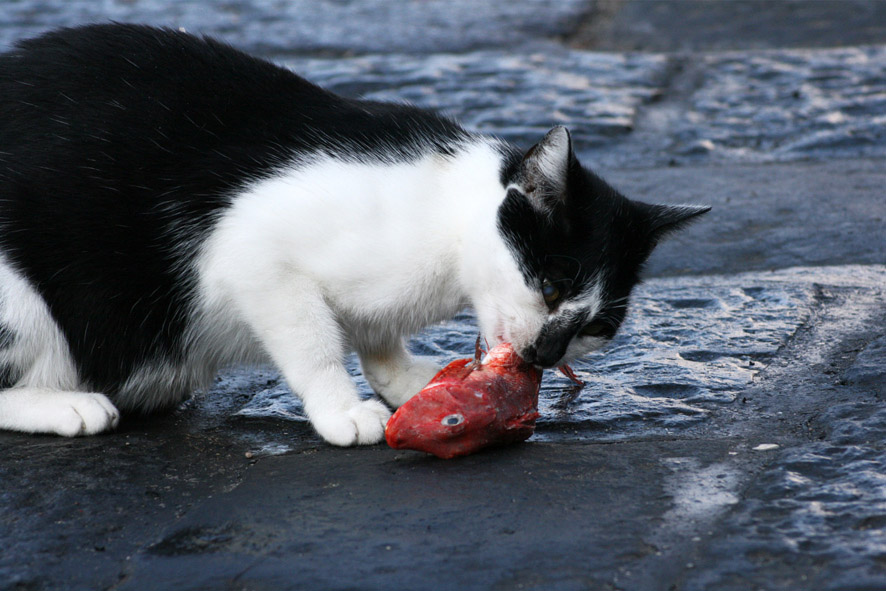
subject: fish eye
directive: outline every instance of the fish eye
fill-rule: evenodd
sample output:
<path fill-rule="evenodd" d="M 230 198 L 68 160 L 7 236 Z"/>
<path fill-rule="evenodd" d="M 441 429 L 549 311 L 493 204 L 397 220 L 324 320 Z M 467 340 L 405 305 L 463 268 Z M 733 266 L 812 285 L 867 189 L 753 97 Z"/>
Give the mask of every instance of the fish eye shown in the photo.
<path fill-rule="evenodd" d="M 541 290 L 545 302 L 549 304 L 555 303 L 560 297 L 560 290 L 555 286 L 547 279 L 542 282 Z"/>
<path fill-rule="evenodd" d="M 598 337 L 603 336 L 607 331 L 607 325 L 601 321 L 593 321 L 585 326 L 580 330 L 580 336 L 593 337 Z"/>
<path fill-rule="evenodd" d="M 464 420 L 463 415 L 459 414 L 451 414 L 441 419 L 441 424 L 445 426 L 455 426 L 461 424 Z"/>

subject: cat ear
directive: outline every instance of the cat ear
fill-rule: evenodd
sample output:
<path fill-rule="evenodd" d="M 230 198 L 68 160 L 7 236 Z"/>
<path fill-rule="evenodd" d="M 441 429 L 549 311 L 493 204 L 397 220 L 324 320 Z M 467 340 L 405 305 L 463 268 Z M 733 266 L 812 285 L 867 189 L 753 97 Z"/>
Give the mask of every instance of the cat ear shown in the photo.
<path fill-rule="evenodd" d="M 711 206 L 687 205 L 678 205 L 674 206 L 642 204 L 644 216 L 646 217 L 652 243 L 655 244 L 668 235 L 684 227 L 701 215 L 710 211 Z"/>
<path fill-rule="evenodd" d="M 574 156 L 570 134 L 564 126 L 557 126 L 547 133 L 542 140 L 527 151 L 520 165 L 520 184 L 524 193 L 537 210 L 547 213 L 565 200 L 568 171 Z"/>

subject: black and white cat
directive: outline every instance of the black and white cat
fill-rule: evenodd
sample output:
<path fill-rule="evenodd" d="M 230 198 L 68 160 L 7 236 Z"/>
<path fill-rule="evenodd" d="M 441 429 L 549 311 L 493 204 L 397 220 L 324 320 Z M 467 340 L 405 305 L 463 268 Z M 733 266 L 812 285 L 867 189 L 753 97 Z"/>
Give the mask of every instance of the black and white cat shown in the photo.
<path fill-rule="evenodd" d="M 659 239 L 708 208 L 648 205 L 626 199 L 577 162 L 566 128 L 555 128 L 525 154 L 499 140 L 468 132 L 448 119 L 408 106 L 353 100 L 334 95 L 277 66 L 213 41 L 174 31 L 134 25 L 95 25 L 57 31 L 21 43 L 0 58 L 0 429 L 73 435 L 95 434 L 116 427 L 120 412 L 149 411 L 174 405 L 211 380 L 220 366 L 271 361 L 281 370 L 320 436 L 336 446 L 379 442 L 390 411 L 380 400 L 361 401 L 342 361 L 348 351 L 356 350 L 370 386 L 393 408 L 424 386 L 438 367 L 406 353 L 404 337 L 471 305 L 490 344 L 510 340 L 523 357 L 543 367 L 554 367 L 600 347 L 617 332 L 641 266 Z"/>

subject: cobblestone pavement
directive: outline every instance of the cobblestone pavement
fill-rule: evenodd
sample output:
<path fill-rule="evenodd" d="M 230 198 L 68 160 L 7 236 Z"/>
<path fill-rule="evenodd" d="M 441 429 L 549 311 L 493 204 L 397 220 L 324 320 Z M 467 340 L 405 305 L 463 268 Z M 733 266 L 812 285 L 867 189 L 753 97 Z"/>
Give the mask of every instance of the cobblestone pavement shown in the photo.
<path fill-rule="evenodd" d="M 857 1 L 780 3 L 613 0 L 499 2 L 343 0 L 303 1 L 19 0 L 0 4 L 0 48 L 50 27 L 111 19 L 185 27 L 269 57 L 342 94 L 411 102 L 450 113 L 473 128 L 528 145 L 554 124 L 569 125 L 583 157 L 630 196 L 648 201 L 711 203 L 712 214 L 656 251 L 623 331 L 608 350 L 575 366 L 589 384 L 579 391 L 553 373 L 544 378 L 538 432 L 528 443 L 448 462 L 383 447 L 337 450 L 318 440 L 274 369 L 226 371 L 208 395 L 196 397 L 168 416 L 129 420 L 113 435 L 71 440 L 0 433 L 0 589 L 472 589 L 853 590 L 886 588 L 886 409 L 886 167 L 886 3 Z M 476 328 L 467 312 L 414 338 L 414 350 L 445 361 L 470 352 Z"/>
<path fill-rule="evenodd" d="M 405 0 L 394 2 L 386 0 L 231 0 L 217 2 L 198 0 L 13 0 L 4 2 L 0 16 L 0 46 L 11 44 L 16 39 L 37 34 L 51 27 L 106 21 L 137 22 L 186 29 L 191 32 L 216 36 L 249 51 L 269 56 L 300 54 L 432 53 L 472 51 L 483 48 L 512 48 L 536 45 L 550 48 L 552 38 L 568 34 L 593 5 L 587 0 L 525 0 L 517 2 L 504 0 Z"/>

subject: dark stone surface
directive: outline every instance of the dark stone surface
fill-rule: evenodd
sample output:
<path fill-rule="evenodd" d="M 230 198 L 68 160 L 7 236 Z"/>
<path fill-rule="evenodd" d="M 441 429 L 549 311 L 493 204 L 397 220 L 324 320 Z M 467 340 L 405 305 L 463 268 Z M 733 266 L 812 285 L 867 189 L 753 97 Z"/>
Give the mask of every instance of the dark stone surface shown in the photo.
<path fill-rule="evenodd" d="M 882 2 L 842 2 L 496 2 L 254 1 L 208 2 L 18 0 L 0 10 L 0 47 L 50 26 L 108 19 L 160 23 L 218 35 L 240 46 L 276 58 L 343 93 L 405 99 L 451 112 L 473 126 L 527 144 L 554 123 L 573 127 L 582 156 L 628 195 L 648 201 L 711 203 L 714 211 L 655 252 L 625 329 L 608 353 L 591 357 L 577 367 L 589 384 L 579 391 L 551 372 L 545 378 L 537 434 L 527 443 L 448 462 L 383 447 L 337 450 L 320 442 L 272 368 L 223 373 L 212 390 L 166 416 L 127 420 L 116 433 L 74 440 L 0 433 L 0 590 L 105 589 L 631 589 L 702 590 L 886 589 L 883 336 L 886 332 L 886 248 L 882 47 L 886 25 Z M 412 347 L 442 360 L 470 353 L 475 331 L 467 312 L 417 337 Z M 678 53 L 594 53 L 575 49 L 594 43 L 599 48 L 644 48 Z M 584 34 L 617 30 L 623 46 Z"/>
<path fill-rule="evenodd" d="M 441 462 L 416 453 L 401 453 L 382 448 L 343 451 L 324 448 L 307 454 L 272 457 L 256 466 L 234 491 L 218 496 L 191 513 L 136 559 L 121 589 L 142 589 L 148 581 L 176 589 L 222 588 L 231 580 L 246 588 L 305 589 L 438 589 L 583 588 L 605 588 L 605 581 L 618 576 L 619 556 L 636 562 L 655 550 L 641 540 L 657 519 L 662 496 L 667 494 L 660 483 L 670 471 L 657 460 L 663 454 L 688 453 L 685 443 L 676 447 L 652 442 L 593 448 L 580 445 L 527 444 L 483 453 L 458 462 Z M 603 515 L 588 511 L 588 507 L 603 502 L 612 508 Z M 724 454 L 721 445 L 707 450 L 704 460 Z M 597 544 L 602 534 L 612 543 Z M 637 464 L 639 455 L 649 459 Z"/>
<path fill-rule="evenodd" d="M 540 588 L 658 588 L 661 581 L 692 589 L 729 589 L 778 579 L 783 589 L 802 588 L 803 581 L 849 580 L 847 572 L 878 582 L 880 549 L 875 533 L 881 509 L 882 414 L 876 394 L 841 377 L 886 323 L 885 267 L 849 266 L 727 276 L 652 280 L 642 291 L 630 326 L 610 355 L 588 360 L 577 368 L 589 384 L 579 393 L 554 374 L 547 376 L 542 395 L 543 419 L 530 442 L 449 462 L 379 446 L 345 451 L 322 445 L 290 400 L 266 406 L 268 392 L 281 388 L 273 371 L 226 374 L 208 396 L 197 398 L 167 417 L 125 423 L 117 433 L 76 441 L 0 433 L 0 490 L 1 588 L 246 589 L 331 589 Z M 470 316 L 464 315 L 417 341 L 427 349 L 453 357 L 473 332 Z"/>
<path fill-rule="evenodd" d="M 601 168 L 602 174 L 627 195 L 640 201 L 676 203 L 708 203 L 714 208 L 698 222 L 660 245 L 649 260 L 649 275 L 706 274 L 734 273 L 751 270 L 768 270 L 800 265 L 884 264 L 886 258 L 886 201 L 882 187 L 886 187 L 886 170 L 882 160 L 858 158 L 829 158 L 824 160 L 756 165 L 741 163 L 709 165 L 694 164 L 659 168 Z"/>
<path fill-rule="evenodd" d="M 878 294 L 859 307 L 846 306 L 838 289 L 825 288 L 822 294 L 834 304 L 819 311 L 761 376 L 760 383 L 746 395 L 750 420 L 762 425 L 772 420 L 767 441 L 780 444 L 779 448 L 755 452 L 768 458 L 742 491 L 741 498 L 702 540 L 692 558 L 696 568 L 684 573 L 686 590 L 793 589 L 881 589 L 886 581 L 883 553 L 884 475 L 886 471 L 886 452 L 883 447 L 884 411 L 881 399 L 865 387 L 851 387 L 840 377 L 856 357 L 859 348 L 883 335 L 886 310 L 882 286 Z"/>

